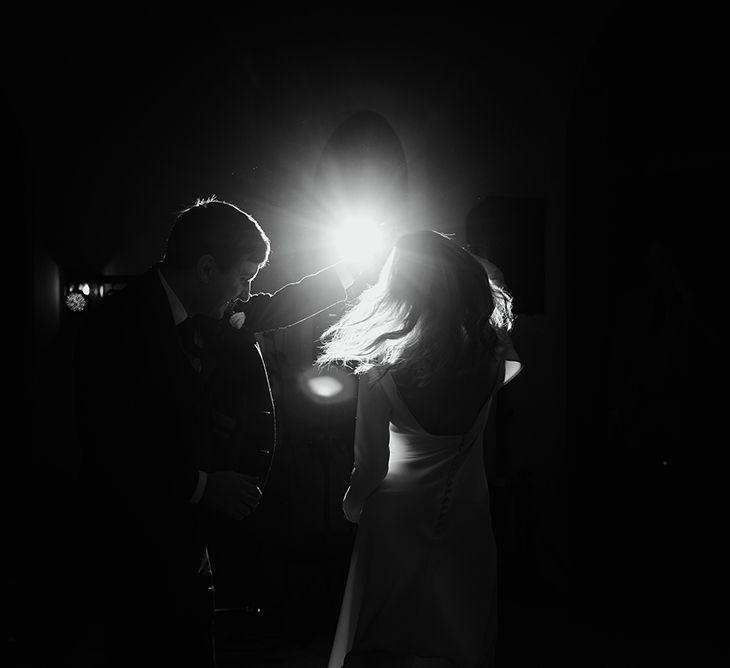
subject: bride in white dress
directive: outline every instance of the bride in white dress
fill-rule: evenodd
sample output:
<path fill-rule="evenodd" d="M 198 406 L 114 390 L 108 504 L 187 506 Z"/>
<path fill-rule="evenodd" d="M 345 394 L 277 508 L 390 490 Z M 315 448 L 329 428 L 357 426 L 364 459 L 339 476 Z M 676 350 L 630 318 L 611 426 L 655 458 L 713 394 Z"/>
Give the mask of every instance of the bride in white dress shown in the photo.
<path fill-rule="evenodd" d="M 352 476 L 342 505 L 345 514 L 358 528 L 328 668 L 416 668 L 482 668 L 493 666 L 496 635 L 496 557 L 483 456 L 483 436 L 494 394 L 522 368 L 508 336 L 513 322 L 510 297 L 495 266 L 475 256 L 441 233 L 426 230 L 401 236 L 385 264 L 378 280 L 323 336 L 324 345 L 318 364 L 344 363 L 360 375 Z"/>

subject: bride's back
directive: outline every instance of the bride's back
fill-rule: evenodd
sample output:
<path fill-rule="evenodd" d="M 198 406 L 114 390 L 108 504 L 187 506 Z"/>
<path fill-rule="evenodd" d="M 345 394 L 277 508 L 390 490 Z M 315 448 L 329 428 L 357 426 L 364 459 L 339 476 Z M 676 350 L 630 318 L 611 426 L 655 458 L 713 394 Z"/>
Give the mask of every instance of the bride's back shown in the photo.
<path fill-rule="evenodd" d="M 394 380 L 401 396 L 410 412 L 424 430 L 433 435 L 452 435 L 463 434 L 470 429 L 495 385 L 496 375 L 501 367 L 497 358 L 490 357 L 465 374 L 459 374 L 450 369 L 440 372 L 423 387 L 418 387 L 413 378 L 403 374 L 394 373 Z"/>

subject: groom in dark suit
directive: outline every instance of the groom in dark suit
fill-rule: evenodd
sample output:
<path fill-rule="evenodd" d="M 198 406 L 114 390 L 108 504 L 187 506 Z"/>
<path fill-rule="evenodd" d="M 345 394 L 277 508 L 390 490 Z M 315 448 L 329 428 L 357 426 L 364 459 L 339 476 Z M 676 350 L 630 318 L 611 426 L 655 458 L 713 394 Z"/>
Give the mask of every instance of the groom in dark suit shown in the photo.
<path fill-rule="evenodd" d="M 211 571 L 206 550 L 206 531 L 223 517 L 227 523 L 247 517 L 259 503 L 275 448 L 274 407 L 264 363 L 254 333 L 290 326 L 344 299 L 351 281 L 346 266 L 334 265 L 270 294 L 250 294 L 251 283 L 269 258 L 270 242 L 256 220 L 235 206 L 213 198 L 199 202 L 179 214 L 169 236 L 164 259 L 117 294 L 107 297 L 88 314 L 77 341 L 76 366 L 77 422 L 83 457 L 82 478 L 87 525 L 85 561 L 96 614 L 104 624 L 107 662 L 111 666 L 215 666 L 212 620 L 214 606 Z"/>

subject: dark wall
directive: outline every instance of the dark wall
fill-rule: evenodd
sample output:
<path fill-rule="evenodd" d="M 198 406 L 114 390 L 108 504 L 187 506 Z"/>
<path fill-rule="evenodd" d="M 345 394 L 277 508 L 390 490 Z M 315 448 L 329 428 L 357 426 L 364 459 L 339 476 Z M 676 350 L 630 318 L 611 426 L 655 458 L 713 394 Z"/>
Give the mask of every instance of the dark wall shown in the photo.
<path fill-rule="evenodd" d="M 676 659 L 683 652 L 712 652 L 714 624 L 703 591 L 717 589 L 719 502 L 715 446 L 721 408 L 715 361 L 725 356 L 720 321 L 723 286 L 725 197 L 730 169 L 728 102 L 722 81 L 727 55 L 726 36 L 713 12 L 627 7 L 616 12 L 605 25 L 576 93 L 570 120 L 568 145 L 568 401 L 572 470 L 571 534 L 574 548 L 571 554 L 579 605 L 611 630 L 631 639 L 648 656 Z M 676 613 L 693 609 L 691 621 Z"/>

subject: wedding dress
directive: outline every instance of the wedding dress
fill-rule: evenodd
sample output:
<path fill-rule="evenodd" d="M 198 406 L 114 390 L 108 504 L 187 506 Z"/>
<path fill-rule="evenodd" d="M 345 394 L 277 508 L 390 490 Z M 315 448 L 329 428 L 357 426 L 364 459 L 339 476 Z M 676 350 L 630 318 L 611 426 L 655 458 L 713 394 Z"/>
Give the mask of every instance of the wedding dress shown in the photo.
<path fill-rule="evenodd" d="M 390 371 L 380 378 L 372 371 L 360 378 L 355 441 L 355 463 L 343 507 L 348 519 L 359 523 L 328 668 L 431 666 L 447 668 L 485 668 L 493 665 L 496 636 L 496 548 L 493 536 L 483 453 L 484 434 L 494 394 L 521 369 L 520 363 L 502 360 L 481 409 L 465 434 L 435 435 L 425 430 L 410 411 Z"/>

